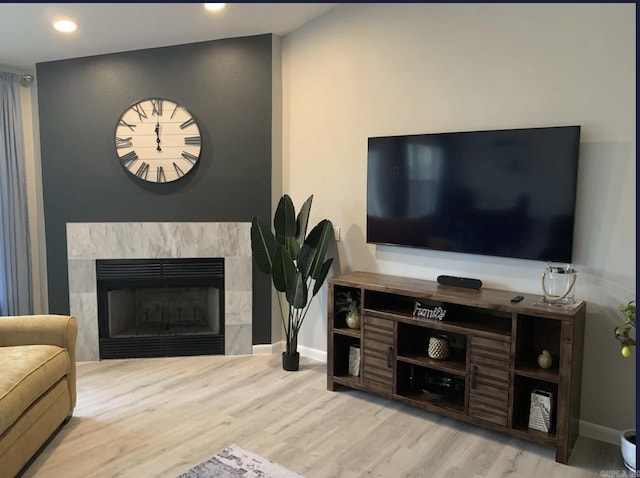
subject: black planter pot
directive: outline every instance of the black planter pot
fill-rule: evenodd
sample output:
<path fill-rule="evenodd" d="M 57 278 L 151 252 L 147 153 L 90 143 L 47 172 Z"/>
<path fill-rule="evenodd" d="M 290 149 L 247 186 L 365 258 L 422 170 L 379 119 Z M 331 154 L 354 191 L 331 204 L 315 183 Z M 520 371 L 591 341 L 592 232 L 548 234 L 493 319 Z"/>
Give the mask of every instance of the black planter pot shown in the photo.
<path fill-rule="evenodd" d="M 283 370 L 288 371 L 297 371 L 299 368 L 299 354 L 300 353 L 296 352 L 292 354 L 287 354 L 286 352 L 282 352 L 282 364 Z"/>

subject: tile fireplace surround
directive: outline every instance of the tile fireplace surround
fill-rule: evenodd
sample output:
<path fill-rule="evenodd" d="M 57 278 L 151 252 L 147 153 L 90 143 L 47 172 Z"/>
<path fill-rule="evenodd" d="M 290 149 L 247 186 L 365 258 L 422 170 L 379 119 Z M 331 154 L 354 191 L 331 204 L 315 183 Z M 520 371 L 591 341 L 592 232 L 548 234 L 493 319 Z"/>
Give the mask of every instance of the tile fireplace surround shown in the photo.
<path fill-rule="evenodd" d="M 67 248 L 70 312 L 78 321 L 77 361 L 99 361 L 99 349 L 97 305 L 96 259 L 192 258 L 213 257 L 225 258 L 225 355 L 252 354 L 252 263 L 250 239 L 250 222 L 226 222 L 221 223 L 67 223 Z"/>

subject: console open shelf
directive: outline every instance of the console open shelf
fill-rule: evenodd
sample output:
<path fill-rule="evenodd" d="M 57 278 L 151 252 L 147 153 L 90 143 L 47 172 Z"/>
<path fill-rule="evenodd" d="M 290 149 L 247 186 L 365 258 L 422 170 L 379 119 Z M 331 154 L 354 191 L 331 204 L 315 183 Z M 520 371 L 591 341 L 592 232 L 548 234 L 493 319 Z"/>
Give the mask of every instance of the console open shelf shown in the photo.
<path fill-rule="evenodd" d="M 442 413 L 462 420 L 465 414 L 464 409 L 464 404 L 441 402 L 433 402 L 429 401 L 422 395 L 416 392 L 405 395 L 395 395 L 393 398 L 397 399 L 409 404 L 432 412 Z"/>
<path fill-rule="evenodd" d="M 397 358 L 398 361 L 416 365 L 454 374 L 464 375 L 466 370 L 466 361 L 461 353 L 456 351 L 452 354 L 453 356 L 446 360 L 435 360 L 423 355 L 416 354 L 412 355 L 398 355 Z"/>
<path fill-rule="evenodd" d="M 343 327 L 338 327 L 334 329 L 334 333 L 337 334 L 348 336 L 356 338 L 359 338 L 361 334 L 359 329 L 354 329 Z"/>
<path fill-rule="evenodd" d="M 578 433 L 584 326 L 586 305 L 583 301 L 568 309 L 540 305 L 540 296 L 526 293 L 520 303 L 509 302 L 517 292 L 483 288 L 479 290 L 447 286 L 431 281 L 364 272 L 353 272 L 328 279 L 328 343 L 327 386 L 330 391 L 344 387 L 358 389 L 476 425 L 503 432 L 528 441 L 556 448 L 556 462 L 567 463 Z M 334 313 L 335 294 L 340 290 L 356 289 L 361 299 L 361 326 L 357 329 L 348 329 L 343 313 Z M 552 396 L 549 432 L 544 432 L 529 428 L 531 394 L 540 390 Z M 355 345 L 360 347 L 363 361 L 360 376 L 349 376 L 349 349 Z M 429 338 L 443 336 L 448 343 L 448 354 L 429 356 Z M 435 381 L 455 388 L 455 393 L 438 395 L 425 390 L 425 385 Z M 551 368 L 538 367 L 537 358 L 543 350 L 549 350 L 553 360 Z"/>

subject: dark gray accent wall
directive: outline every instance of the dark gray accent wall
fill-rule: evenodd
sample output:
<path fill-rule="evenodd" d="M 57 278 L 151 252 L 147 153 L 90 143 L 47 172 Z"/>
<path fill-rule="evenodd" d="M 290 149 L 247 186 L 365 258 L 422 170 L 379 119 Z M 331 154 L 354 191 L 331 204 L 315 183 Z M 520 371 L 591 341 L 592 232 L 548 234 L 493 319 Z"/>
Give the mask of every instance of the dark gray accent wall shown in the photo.
<path fill-rule="evenodd" d="M 69 314 L 69 300 L 67 271 L 66 222 L 232 222 L 251 221 L 253 215 L 271 218 L 272 35 L 259 35 L 42 63 L 36 65 L 38 92 L 49 306 L 49 313 Z M 166 184 L 151 184 L 134 178 L 123 169 L 116 154 L 114 140 L 116 122 L 127 107 L 138 101 L 150 97 L 166 98 L 185 106 L 199 122 L 203 144 L 200 160 L 195 168 L 181 180 Z M 271 287 L 268 278 L 254 269 L 253 344 L 271 343 Z"/>

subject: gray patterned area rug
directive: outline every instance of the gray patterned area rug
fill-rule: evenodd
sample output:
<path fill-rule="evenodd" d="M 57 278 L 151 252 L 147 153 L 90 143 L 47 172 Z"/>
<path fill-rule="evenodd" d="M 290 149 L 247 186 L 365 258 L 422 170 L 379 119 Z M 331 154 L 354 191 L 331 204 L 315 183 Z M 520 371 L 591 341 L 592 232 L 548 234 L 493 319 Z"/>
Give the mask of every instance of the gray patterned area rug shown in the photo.
<path fill-rule="evenodd" d="M 300 475 L 289 470 L 269 460 L 244 449 L 234 444 L 218 453 L 208 460 L 194 467 L 176 478 L 305 478 Z"/>

